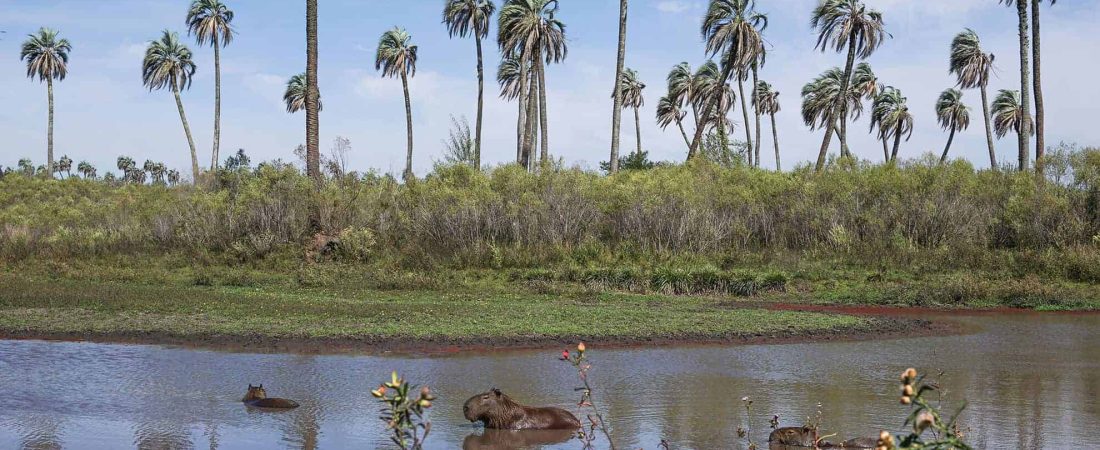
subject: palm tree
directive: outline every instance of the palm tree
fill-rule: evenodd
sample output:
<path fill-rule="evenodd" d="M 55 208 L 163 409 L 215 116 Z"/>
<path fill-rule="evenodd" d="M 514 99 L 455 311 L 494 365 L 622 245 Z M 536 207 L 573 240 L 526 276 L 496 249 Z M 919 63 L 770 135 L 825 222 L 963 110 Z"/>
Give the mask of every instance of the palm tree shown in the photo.
<path fill-rule="evenodd" d="M 306 21 L 307 57 L 306 80 L 307 85 L 306 94 L 306 159 L 307 173 L 314 181 L 315 186 L 319 188 L 322 181 L 322 175 L 320 169 L 319 134 L 320 95 L 318 85 L 318 0 L 306 0 Z M 320 224 L 319 211 L 316 207 L 311 212 L 311 230 L 320 231 Z"/>
<path fill-rule="evenodd" d="M 615 78 L 613 92 L 613 112 L 612 135 L 610 158 L 610 175 L 618 171 L 620 129 L 621 125 L 621 111 L 623 106 L 622 89 L 621 83 L 624 72 L 627 30 L 628 8 L 628 0 L 620 0 L 619 32 L 618 37 L 617 58 Z M 683 132 L 681 118 L 676 121 Z"/>
<path fill-rule="evenodd" d="M 527 110 L 525 154 L 529 155 L 533 152 L 536 126 L 542 130 L 541 150 L 540 154 L 543 162 L 548 162 L 548 132 L 545 81 L 545 64 L 563 61 L 567 54 L 567 47 L 565 39 L 565 24 L 556 18 L 559 5 L 557 0 L 508 0 L 501 9 L 499 16 L 498 43 L 505 58 L 517 56 L 531 66 L 521 71 L 521 85 L 529 86 Z M 540 124 L 535 125 L 535 115 L 537 111 Z M 525 161 L 530 164 L 533 159 L 529 158 Z"/>
<path fill-rule="evenodd" d="M 408 85 L 408 76 L 415 76 L 417 59 L 418 47 L 411 44 L 411 36 L 406 30 L 396 27 L 394 29 L 384 32 L 380 39 L 376 55 L 375 70 L 382 70 L 384 77 L 400 77 L 404 93 L 407 125 L 407 145 L 406 166 L 403 177 L 407 180 L 412 180 L 413 129 L 411 103 Z"/>
<path fill-rule="evenodd" d="M 66 178 L 71 177 L 72 159 L 66 155 L 63 155 L 58 162 L 57 167 L 58 173 L 64 172 Z"/>
<path fill-rule="evenodd" d="M 753 100 L 753 105 L 758 114 L 765 114 L 770 115 L 775 155 L 776 167 L 777 172 L 781 171 L 780 153 L 778 139 L 775 116 L 781 109 L 780 104 L 778 100 L 780 93 L 774 90 L 770 84 L 762 80 L 759 80 L 754 90 L 755 94 Z M 759 157 L 757 157 L 757 162 L 759 166 Z M 758 144 L 759 142 L 759 132 L 758 135 Z"/>
<path fill-rule="evenodd" d="M 882 86 L 872 68 L 868 63 L 863 62 L 856 65 L 852 75 L 850 90 L 852 91 L 852 95 L 866 100 L 872 102 L 882 88 Z M 882 140 L 885 159 L 889 160 L 889 148 L 886 140 Z M 856 106 L 857 113 L 853 115 L 853 120 L 858 118 L 860 114 L 858 112 L 863 107 L 860 100 L 854 100 L 860 103 Z M 849 152 L 848 156 L 851 156 Z"/>
<path fill-rule="evenodd" d="M 85 161 L 81 161 L 77 166 L 77 171 L 86 179 L 92 179 L 96 178 L 96 169 L 89 162 Z"/>
<path fill-rule="evenodd" d="M 656 109 L 657 123 L 663 130 L 673 123 L 676 123 L 681 133 L 686 145 L 690 148 L 691 143 L 683 126 L 682 120 L 686 115 L 679 104 L 674 101 L 670 96 L 665 96 L 660 98 Z"/>
<path fill-rule="evenodd" d="M 805 124 L 813 130 L 820 128 L 837 132 L 838 123 L 842 121 L 837 115 L 840 110 L 835 106 L 842 99 L 847 98 L 845 112 L 853 118 L 858 118 L 862 112 L 862 100 L 864 93 L 856 89 L 847 89 L 845 96 L 840 95 L 843 83 L 844 73 L 841 68 L 835 67 L 826 71 L 804 86 L 801 93 L 802 99 L 801 113 Z"/>
<path fill-rule="evenodd" d="M 523 88 L 525 65 L 517 56 L 503 58 L 498 68 L 497 75 L 497 80 L 501 90 L 500 97 L 506 100 L 518 100 L 517 133 L 517 150 L 516 163 L 522 163 L 523 153 L 523 140 L 525 133 L 525 110 L 526 106 Z"/>
<path fill-rule="evenodd" d="M 288 113 L 294 113 L 302 110 L 306 108 L 306 97 L 308 86 L 305 72 L 291 77 L 288 81 L 283 99 L 286 104 Z M 318 110 L 324 110 L 319 97 L 318 100 Z"/>
<path fill-rule="evenodd" d="M 1029 82 L 1030 78 L 1029 67 L 1028 5 L 1025 0 L 1000 0 L 1000 2 L 1008 6 L 1016 5 L 1019 23 L 1019 44 L 1021 89 L 1017 92 L 1021 99 L 1019 103 L 1022 108 L 1022 116 L 1030 118 L 1030 99 Z M 1030 120 L 1021 122 L 1024 129 L 1018 132 L 1018 171 L 1026 171 L 1029 161 L 1029 138 L 1032 133 L 1028 128 L 1032 125 Z M 993 113 L 996 114 L 996 106 Z M 1001 90 L 1002 94 L 1006 91 Z"/>
<path fill-rule="evenodd" d="M 706 42 L 706 51 L 711 56 L 721 54 L 721 72 L 718 85 L 725 86 L 734 71 L 745 69 L 758 59 L 763 48 L 763 41 L 758 30 L 766 29 L 767 17 L 754 11 L 755 0 L 711 0 L 701 28 L 701 33 Z M 703 108 L 703 114 L 708 115 L 712 110 L 717 111 L 718 96 L 713 96 L 707 106 Z M 704 128 L 697 125 L 692 147 L 696 149 L 701 142 Z M 724 122 L 724 118 L 718 122 Z"/>
<path fill-rule="evenodd" d="M 627 68 L 623 72 L 623 79 L 619 82 L 620 88 L 619 95 L 621 98 L 623 108 L 633 108 L 635 117 L 636 129 L 637 154 L 641 154 L 642 150 L 640 127 L 640 115 L 639 110 L 644 104 L 643 91 L 646 85 L 639 80 L 638 74 L 635 70 Z"/>
<path fill-rule="evenodd" d="M 951 45 L 949 72 L 956 75 L 959 87 L 966 89 L 979 88 L 981 93 L 982 106 L 990 163 L 993 170 L 997 170 L 997 163 L 993 140 L 993 133 L 990 116 L 987 88 L 991 71 L 993 67 L 994 55 L 983 51 L 979 37 L 972 29 L 966 29 L 954 38 Z"/>
<path fill-rule="evenodd" d="M 41 28 L 38 32 L 28 35 L 28 39 L 22 44 L 20 59 L 27 62 L 27 78 L 36 78 L 47 83 L 48 103 L 47 160 L 47 166 L 52 168 L 54 164 L 54 141 L 53 137 L 54 121 L 54 106 L 53 81 L 56 79 L 62 82 L 67 74 L 67 66 L 72 46 L 67 39 L 59 38 L 59 32 L 48 28 Z"/>
<path fill-rule="evenodd" d="M 998 139 L 1002 138 L 1011 131 L 1020 134 L 1032 131 L 1031 125 L 1032 119 L 1027 113 L 1026 105 L 1022 103 L 1019 91 L 1005 90 L 1000 90 L 992 104 L 992 110 L 993 126 Z"/>
<path fill-rule="evenodd" d="M 221 0 L 193 0 L 188 11 L 186 20 L 189 34 L 195 36 L 197 42 L 200 46 L 210 44 L 214 49 L 215 84 L 214 129 L 211 166 L 212 170 L 218 168 L 221 128 L 220 126 L 221 108 L 221 88 L 220 49 L 230 43 L 234 33 L 231 24 L 235 14 Z"/>
<path fill-rule="evenodd" d="M 956 89 L 947 89 L 941 93 L 935 107 L 938 120 L 944 130 L 950 130 L 949 138 L 941 158 L 941 163 L 946 162 L 947 156 L 957 130 L 964 130 L 968 128 L 970 123 L 969 109 L 962 101 L 962 92 Z"/>
<path fill-rule="evenodd" d="M 1041 56 L 1040 33 L 1040 7 L 1043 0 L 1031 0 L 1033 72 L 1033 85 L 1035 97 L 1035 123 L 1036 145 L 1036 169 L 1041 173 L 1043 169 L 1043 158 L 1045 154 L 1045 114 L 1041 78 Z M 1056 0 L 1048 0 L 1051 5 L 1056 4 Z"/>
<path fill-rule="evenodd" d="M 477 56 L 478 96 L 477 115 L 475 129 L 474 168 L 481 168 L 481 151 L 484 93 L 484 77 L 482 43 L 482 39 L 488 35 L 490 18 L 495 11 L 495 4 L 490 0 L 447 0 L 444 7 L 443 16 L 443 22 L 448 25 L 448 29 L 451 37 L 459 36 L 464 38 L 471 34 L 475 37 Z"/>
<path fill-rule="evenodd" d="M 847 60 L 840 86 L 841 93 L 847 91 L 856 57 L 866 59 L 879 47 L 888 35 L 885 31 L 882 13 L 868 8 L 859 0 L 822 0 L 813 12 L 811 24 L 818 32 L 817 48 L 824 52 L 831 47 L 837 52 L 848 50 Z M 838 96 L 835 108 L 839 110 L 835 115 L 840 121 L 840 140 L 843 154 L 847 154 L 846 117 L 847 102 L 841 101 Z M 815 170 L 820 171 L 824 168 L 825 160 L 833 130 L 827 126 L 825 136 L 817 160 Z"/>
<path fill-rule="evenodd" d="M 693 85 L 690 90 L 694 109 L 704 111 L 696 115 L 700 118 L 696 126 L 696 133 L 701 127 L 705 131 L 711 129 L 716 129 L 718 134 L 718 140 L 723 148 L 728 148 L 726 129 L 732 129 L 734 124 L 727 118 L 736 101 L 736 97 L 729 83 L 721 83 L 720 79 L 723 73 L 723 69 L 719 68 L 718 64 L 712 61 L 706 61 L 695 73 L 692 77 Z M 703 110 L 709 106 L 709 110 Z"/>
<path fill-rule="evenodd" d="M 165 30 L 160 40 L 151 41 L 145 55 L 142 67 L 144 84 L 150 91 L 162 89 L 168 87 L 173 93 L 190 149 L 191 155 L 193 176 L 196 183 L 199 179 L 199 169 L 196 149 L 180 95 L 180 90 L 190 88 L 192 78 L 196 70 L 191 50 L 180 42 L 178 34 Z"/>
<path fill-rule="evenodd" d="M 682 62 L 674 67 L 667 76 L 668 92 L 668 99 L 677 110 L 683 111 L 686 105 L 691 105 L 693 113 L 693 119 L 698 128 L 700 121 L 699 110 L 696 106 L 698 97 L 694 89 L 696 83 L 695 76 L 688 62 Z M 690 139 L 686 139 L 688 147 L 688 155 L 687 159 L 690 160 L 695 155 L 695 147 Z M 684 113 L 678 123 L 681 129 L 683 128 L 682 121 L 682 117 L 687 115 Z"/>
<path fill-rule="evenodd" d="M 871 119 L 873 127 L 877 123 L 882 136 L 891 135 L 894 140 L 893 149 L 890 156 L 890 161 L 896 161 L 898 154 L 902 135 L 906 135 L 906 141 L 910 138 L 914 129 L 913 118 L 907 107 L 907 100 L 897 88 L 887 87 L 877 95 L 872 106 Z"/>

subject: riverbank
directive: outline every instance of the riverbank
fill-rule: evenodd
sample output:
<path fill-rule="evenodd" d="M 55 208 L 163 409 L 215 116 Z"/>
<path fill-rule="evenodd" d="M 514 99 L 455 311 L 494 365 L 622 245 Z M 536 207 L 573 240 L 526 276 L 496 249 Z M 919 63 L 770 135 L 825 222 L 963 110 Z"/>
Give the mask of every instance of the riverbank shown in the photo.
<path fill-rule="evenodd" d="M 437 352 L 497 348 L 549 348 L 584 340 L 604 346 L 650 346 L 695 343 L 734 344 L 884 338 L 950 332 L 949 325 L 933 323 L 911 314 L 887 314 L 838 309 L 843 306 L 930 307 L 964 309 L 1018 306 L 988 298 L 933 297 L 952 290 L 942 278 L 882 280 L 851 272 L 827 274 L 729 273 L 708 276 L 686 273 L 676 289 L 626 280 L 619 270 L 615 284 L 604 279 L 570 280 L 584 277 L 545 271 L 476 271 L 398 272 L 353 265 L 317 264 L 295 268 L 210 266 L 194 267 L 171 258 L 146 258 L 134 260 L 27 261 L 1 266 L 0 286 L 0 338 L 68 340 L 175 345 L 234 350 L 322 353 L 373 352 Z M 1044 289 L 1018 298 L 1033 300 L 1036 309 L 1095 310 L 1097 302 L 1086 295 L 1086 287 L 1031 283 Z M 890 292 L 910 292 L 881 302 Z M 1051 302 L 1058 298 L 1069 298 L 1081 292 L 1075 301 Z M 672 295 L 678 290 L 697 293 L 693 295 Z"/>

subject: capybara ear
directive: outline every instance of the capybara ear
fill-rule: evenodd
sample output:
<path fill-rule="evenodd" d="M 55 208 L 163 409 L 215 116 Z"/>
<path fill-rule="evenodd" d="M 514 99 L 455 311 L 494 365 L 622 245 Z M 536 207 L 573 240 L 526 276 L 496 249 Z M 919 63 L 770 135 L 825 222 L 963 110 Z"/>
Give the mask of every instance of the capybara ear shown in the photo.
<path fill-rule="evenodd" d="M 492 392 L 498 397 L 502 395 L 502 391 L 501 390 L 496 388 L 492 388 Z"/>
<path fill-rule="evenodd" d="M 262 389 L 263 387 L 262 383 L 257 387 Z"/>
<path fill-rule="evenodd" d="M 249 389 L 253 389 L 253 386 L 250 382 L 248 386 Z"/>

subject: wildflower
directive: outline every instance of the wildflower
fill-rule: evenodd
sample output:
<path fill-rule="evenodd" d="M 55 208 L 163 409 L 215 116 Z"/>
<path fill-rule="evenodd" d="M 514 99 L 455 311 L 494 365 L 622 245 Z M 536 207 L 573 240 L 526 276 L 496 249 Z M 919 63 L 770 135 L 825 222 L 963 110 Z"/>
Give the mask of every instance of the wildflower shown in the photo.
<path fill-rule="evenodd" d="M 913 380 L 915 380 L 917 376 L 917 371 L 913 368 L 907 368 L 901 376 L 901 381 L 905 384 L 911 384 Z"/>
<path fill-rule="evenodd" d="M 901 398 L 900 403 L 903 405 L 909 405 L 913 402 L 912 401 L 911 397 L 903 395 Z"/>
<path fill-rule="evenodd" d="M 882 431 L 877 441 L 877 445 L 876 450 L 893 450 L 895 447 L 895 442 L 894 438 L 890 433 L 886 431 Z"/>
<path fill-rule="evenodd" d="M 382 398 L 386 392 L 386 390 L 387 390 L 385 386 L 381 386 L 377 389 L 371 391 L 371 393 L 374 397 L 378 398 Z"/>
<path fill-rule="evenodd" d="M 432 404 L 429 400 L 425 399 L 421 399 L 418 403 L 420 407 L 425 408 L 430 408 Z"/>
<path fill-rule="evenodd" d="M 564 361 L 569 360 L 570 356 L 570 354 L 568 350 L 563 350 L 560 357 L 560 360 Z"/>
<path fill-rule="evenodd" d="M 399 377 L 396 371 L 391 372 L 391 381 L 385 384 L 386 387 L 395 388 L 399 387 L 402 383 L 402 381 Z"/>
<path fill-rule="evenodd" d="M 582 354 L 585 352 L 586 348 L 584 342 L 580 342 L 577 347 L 577 351 Z"/>
<path fill-rule="evenodd" d="M 427 386 L 425 386 L 421 388 L 420 394 L 421 398 L 425 399 L 426 400 L 431 400 L 435 399 L 435 397 L 431 392 L 430 388 Z"/>
<path fill-rule="evenodd" d="M 935 416 L 931 413 L 927 411 L 922 411 L 917 417 L 914 423 L 914 430 L 919 434 L 935 423 Z"/>
<path fill-rule="evenodd" d="M 913 388 L 911 384 L 904 384 L 902 388 L 902 392 L 904 396 L 910 396 L 910 398 L 913 394 Z"/>

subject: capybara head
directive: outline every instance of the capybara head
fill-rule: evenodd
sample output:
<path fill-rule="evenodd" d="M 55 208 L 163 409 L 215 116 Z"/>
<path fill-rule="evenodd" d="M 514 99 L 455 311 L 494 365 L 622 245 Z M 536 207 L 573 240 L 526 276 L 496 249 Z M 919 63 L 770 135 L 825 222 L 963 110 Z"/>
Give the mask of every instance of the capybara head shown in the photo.
<path fill-rule="evenodd" d="M 484 423 L 489 423 L 502 418 L 510 416 L 518 409 L 523 409 L 498 389 L 494 388 L 489 391 L 473 396 L 465 402 L 463 407 L 464 417 L 468 420 L 472 422 L 480 421 Z"/>
<path fill-rule="evenodd" d="M 258 400 L 267 398 L 266 392 L 262 385 L 256 386 L 249 384 L 247 392 L 245 396 L 242 401 Z"/>
<path fill-rule="evenodd" d="M 769 437 L 769 442 L 775 444 L 793 446 L 812 446 L 815 442 L 815 433 L 813 428 L 805 426 L 801 427 L 789 427 L 779 428 L 773 431 Z"/>

